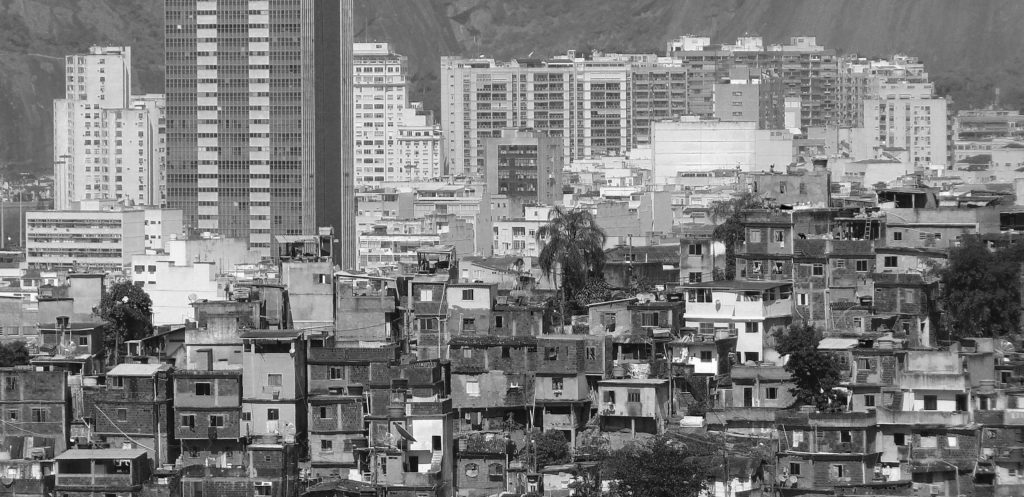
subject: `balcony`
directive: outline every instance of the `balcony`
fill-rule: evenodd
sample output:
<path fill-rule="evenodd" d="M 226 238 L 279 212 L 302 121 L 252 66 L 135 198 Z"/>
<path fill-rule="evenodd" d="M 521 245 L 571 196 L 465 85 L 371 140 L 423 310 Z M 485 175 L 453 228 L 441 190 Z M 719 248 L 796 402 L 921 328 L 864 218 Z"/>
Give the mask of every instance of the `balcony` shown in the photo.
<path fill-rule="evenodd" d="M 951 426 L 961 426 L 966 425 L 969 421 L 969 413 L 965 412 L 923 411 L 895 411 L 887 409 L 883 407 L 876 408 L 877 424 L 882 425 L 928 425 Z M 1024 416 L 1022 416 L 1020 424 L 1024 424 Z M 1021 414 L 1024 415 L 1024 410 L 1021 410 Z"/>
<path fill-rule="evenodd" d="M 55 483 L 56 487 L 93 487 L 98 489 L 111 488 L 125 488 L 132 487 L 137 484 L 133 479 L 131 474 L 101 474 L 97 475 L 85 474 L 58 474 L 55 479 Z"/>

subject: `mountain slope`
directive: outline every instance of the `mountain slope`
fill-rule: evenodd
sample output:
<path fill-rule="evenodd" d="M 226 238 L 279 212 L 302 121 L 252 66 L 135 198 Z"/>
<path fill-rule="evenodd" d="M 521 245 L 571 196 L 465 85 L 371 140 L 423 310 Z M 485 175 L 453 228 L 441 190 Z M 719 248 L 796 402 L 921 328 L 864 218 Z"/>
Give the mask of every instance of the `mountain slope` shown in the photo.
<path fill-rule="evenodd" d="M 486 55 L 504 58 L 529 54 L 554 55 L 569 49 L 662 52 L 668 39 L 687 33 L 710 35 L 717 41 L 729 41 L 744 33 L 759 34 L 772 44 L 797 35 L 817 36 L 820 44 L 870 56 L 900 52 L 921 56 L 941 90 L 954 96 L 958 105 L 987 105 L 992 99 L 994 85 L 1001 88 L 1004 102 L 1017 109 L 1024 100 L 1024 92 L 1019 87 L 1024 39 L 1017 34 L 1017 26 L 1024 18 L 1024 1 L 999 0 L 657 0 L 356 0 L 356 41 L 391 41 L 399 52 L 409 55 L 413 100 L 422 100 L 436 110 L 439 101 L 438 56 L 447 54 Z M 127 44 L 133 47 L 136 92 L 162 92 L 162 0 L 0 0 L 0 163 L 45 173 L 51 167 L 52 99 L 62 97 L 63 55 L 86 50 L 91 44 Z"/>

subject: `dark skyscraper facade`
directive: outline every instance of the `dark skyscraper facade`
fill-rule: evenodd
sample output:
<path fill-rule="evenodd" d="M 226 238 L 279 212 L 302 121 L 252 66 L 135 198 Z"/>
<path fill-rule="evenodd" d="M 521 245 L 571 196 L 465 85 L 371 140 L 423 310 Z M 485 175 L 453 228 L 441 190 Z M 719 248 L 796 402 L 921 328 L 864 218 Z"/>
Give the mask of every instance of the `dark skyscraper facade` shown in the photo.
<path fill-rule="evenodd" d="M 321 208 L 337 210 L 336 220 L 342 219 L 343 202 L 329 203 L 323 196 L 345 197 L 342 171 L 351 171 L 351 153 L 347 149 L 320 156 L 320 141 L 339 147 L 351 142 L 350 104 L 351 80 L 331 76 L 342 72 L 344 46 L 351 55 L 351 0 L 165 0 L 165 27 L 168 158 L 167 162 L 168 206 L 183 209 L 185 224 L 192 230 L 248 240 L 251 248 L 269 253 L 275 235 L 295 235 L 314 232 L 318 226 L 335 225 Z M 335 228 L 336 238 L 343 240 L 341 222 Z M 337 80 L 336 84 L 318 84 L 325 77 Z"/>

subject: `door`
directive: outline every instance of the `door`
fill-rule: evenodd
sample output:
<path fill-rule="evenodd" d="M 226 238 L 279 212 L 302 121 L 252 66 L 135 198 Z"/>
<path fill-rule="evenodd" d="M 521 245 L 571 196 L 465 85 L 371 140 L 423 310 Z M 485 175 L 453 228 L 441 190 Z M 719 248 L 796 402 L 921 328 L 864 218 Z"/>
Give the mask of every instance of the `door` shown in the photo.
<path fill-rule="evenodd" d="M 743 389 L 743 407 L 753 407 L 753 390 L 750 386 Z"/>

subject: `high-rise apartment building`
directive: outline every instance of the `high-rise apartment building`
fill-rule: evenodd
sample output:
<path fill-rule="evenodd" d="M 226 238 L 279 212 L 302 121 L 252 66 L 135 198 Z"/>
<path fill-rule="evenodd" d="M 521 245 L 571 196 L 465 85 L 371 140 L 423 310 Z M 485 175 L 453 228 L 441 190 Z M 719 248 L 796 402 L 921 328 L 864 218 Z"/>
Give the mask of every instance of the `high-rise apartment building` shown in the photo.
<path fill-rule="evenodd" d="M 388 43 L 355 43 L 353 51 L 354 73 L 355 172 L 357 185 L 373 185 L 384 182 L 424 180 L 438 178 L 444 174 L 440 158 L 440 128 L 434 123 L 433 114 L 424 110 L 422 104 L 408 102 L 407 58 L 394 52 Z"/>
<path fill-rule="evenodd" d="M 355 225 L 347 226 L 344 220 L 355 217 L 351 165 L 351 77 L 344 68 L 351 67 L 351 0 L 165 0 L 168 161 L 168 204 L 183 211 L 187 228 L 249 240 L 250 247 L 269 253 L 274 236 L 313 233 L 320 226 L 332 226 L 342 248 L 334 253 L 355 258 Z"/>
<path fill-rule="evenodd" d="M 161 205 L 164 201 L 164 99 L 162 95 L 131 96 L 131 51 L 129 47 L 91 47 L 88 53 L 66 56 L 65 99 L 54 100 L 54 191 L 55 209 L 70 209 L 73 202 L 97 199 L 114 199 L 142 205 Z"/>
<path fill-rule="evenodd" d="M 908 162 L 918 168 L 947 162 L 948 135 L 946 99 L 935 97 L 934 86 L 923 66 L 916 58 L 899 55 L 883 60 L 871 60 L 851 57 L 840 60 L 840 109 L 844 122 L 855 128 L 863 128 L 864 145 L 874 148 L 876 154 L 886 152 L 905 157 Z"/>
<path fill-rule="evenodd" d="M 485 140 L 499 136 L 504 128 L 533 128 L 563 142 L 564 156 L 571 158 L 621 154 L 632 145 L 630 72 L 633 62 L 649 60 L 654 56 L 595 55 L 591 58 L 577 57 L 572 51 L 567 55 L 547 60 L 523 59 L 501 62 L 490 59 L 468 59 L 442 56 L 442 125 L 445 131 L 447 163 L 451 174 L 482 178 L 485 173 Z"/>
<path fill-rule="evenodd" d="M 838 117 L 838 59 L 835 51 L 818 45 L 815 37 L 791 37 L 788 44 L 771 44 L 766 46 L 761 37 L 752 36 L 740 37 L 735 44 L 712 44 L 709 37 L 684 36 L 668 42 L 667 55 L 679 61 L 688 72 L 688 114 L 711 117 L 713 110 L 713 86 L 728 78 L 730 69 L 737 64 L 749 67 L 753 73 L 776 73 L 781 79 L 783 98 L 800 99 L 801 123 L 805 126 L 820 127 L 837 124 Z"/>
<path fill-rule="evenodd" d="M 357 184 L 370 184 L 388 180 L 388 168 L 394 173 L 394 164 L 390 156 L 395 150 L 394 145 L 402 112 L 407 106 L 407 57 L 393 52 L 388 43 L 355 43 L 353 51 L 353 87 L 355 118 L 355 171 Z"/>

